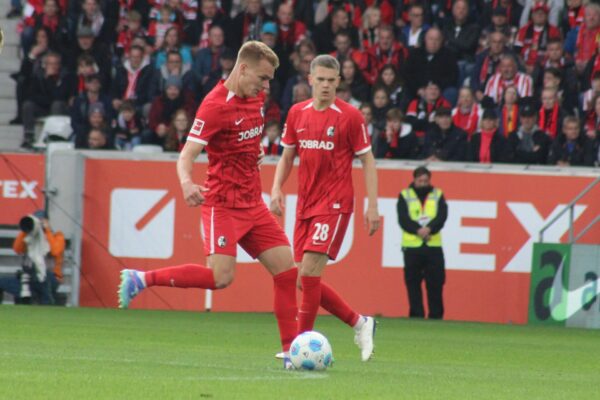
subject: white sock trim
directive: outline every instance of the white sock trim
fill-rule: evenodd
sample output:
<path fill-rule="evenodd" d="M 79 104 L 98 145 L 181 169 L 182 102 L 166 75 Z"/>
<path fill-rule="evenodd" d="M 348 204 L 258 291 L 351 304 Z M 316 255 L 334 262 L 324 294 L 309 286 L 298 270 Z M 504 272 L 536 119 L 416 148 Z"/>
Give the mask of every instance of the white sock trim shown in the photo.
<path fill-rule="evenodd" d="M 365 323 L 366 321 L 366 317 L 362 315 L 359 315 L 359 317 L 356 323 L 353 327 L 353 329 L 358 330 L 356 331 L 360 330 Z"/>
<path fill-rule="evenodd" d="M 145 289 L 147 286 L 145 277 L 146 273 L 146 272 L 136 271 L 136 273 L 142 282 Z"/>

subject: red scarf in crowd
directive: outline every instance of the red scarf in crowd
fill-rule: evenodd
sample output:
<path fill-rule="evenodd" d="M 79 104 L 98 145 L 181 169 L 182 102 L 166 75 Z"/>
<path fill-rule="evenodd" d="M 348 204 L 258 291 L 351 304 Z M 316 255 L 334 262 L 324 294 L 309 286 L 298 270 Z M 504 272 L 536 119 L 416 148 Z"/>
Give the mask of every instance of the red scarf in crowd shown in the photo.
<path fill-rule="evenodd" d="M 42 25 L 48 28 L 51 32 L 55 33 L 57 29 L 59 23 L 59 19 L 58 16 L 50 17 L 44 14 L 42 17 Z"/>
<path fill-rule="evenodd" d="M 85 77 L 81 74 L 79 74 L 78 77 L 78 82 L 77 93 L 79 94 L 85 91 Z"/>
<path fill-rule="evenodd" d="M 558 124 L 559 105 L 555 104 L 553 108 L 551 113 L 542 107 L 539 112 L 539 126 L 541 130 L 545 132 L 553 139 L 556 137 Z"/>
<path fill-rule="evenodd" d="M 139 70 L 133 72 L 129 71 L 127 71 L 128 77 L 128 81 L 124 96 L 122 97 L 125 99 L 135 99 L 136 97 L 136 93 L 137 81 L 142 68 L 137 69 Z"/>
<path fill-rule="evenodd" d="M 491 144 L 496 130 L 489 131 L 483 130 L 481 132 L 481 140 L 479 154 L 479 159 L 480 163 L 492 163 L 491 156 Z"/>
<path fill-rule="evenodd" d="M 452 119 L 454 125 L 462 129 L 468 134 L 469 139 L 477 129 L 479 120 L 479 108 L 478 104 L 474 104 L 471 108 L 470 112 L 464 115 L 458 106 Z"/>
<path fill-rule="evenodd" d="M 481 84 L 484 85 L 487 83 L 488 78 L 495 74 L 499 63 L 499 59 L 495 60 L 492 60 L 490 55 L 488 54 L 484 59 L 481 70 L 479 79 Z"/>
<path fill-rule="evenodd" d="M 579 28 L 576 43 L 576 47 L 577 51 L 576 56 L 576 60 L 581 61 L 588 61 L 593 55 L 596 51 L 597 47 L 598 39 L 600 39 L 600 26 L 592 31 L 588 30 L 583 23 Z"/>
<path fill-rule="evenodd" d="M 571 9 L 568 10 L 568 18 L 569 28 L 573 28 L 577 26 L 581 26 L 583 24 L 584 16 L 584 8 L 585 7 L 581 6 L 580 7 Z"/>
<path fill-rule="evenodd" d="M 504 136 L 506 137 L 512 132 L 516 130 L 518 119 L 518 107 L 515 103 L 509 110 L 506 105 L 502 107 L 502 125 L 504 129 Z"/>
<path fill-rule="evenodd" d="M 589 111 L 588 111 L 586 116 L 586 120 L 585 129 L 588 130 L 598 130 L 600 126 L 600 124 L 599 126 L 600 121 L 596 114 L 596 113 L 593 109 Z"/>

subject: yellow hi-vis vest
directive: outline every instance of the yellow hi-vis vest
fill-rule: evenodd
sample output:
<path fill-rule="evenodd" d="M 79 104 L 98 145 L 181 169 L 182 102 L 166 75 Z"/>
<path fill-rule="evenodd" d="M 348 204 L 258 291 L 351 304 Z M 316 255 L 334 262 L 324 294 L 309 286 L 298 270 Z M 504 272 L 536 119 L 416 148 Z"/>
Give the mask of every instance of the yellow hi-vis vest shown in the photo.
<path fill-rule="evenodd" d="M 442 195 L 442 190 L 435 188 L 428 194 L 423 205 L 412 187 L 402 191 L 401 193 L 406 202 L 409 215 L 411 219 L 423 227 L 427 226 L 429 222 L 437 216 L 438 206 L 438 202 Z M 421 247 L 424 241 L 417 235 L 403 231 L 402 243 L 402 247 L 411 248 Z M 432 235 L 426 244 L 430 247 L 442 247 L 441 232 Z"/>

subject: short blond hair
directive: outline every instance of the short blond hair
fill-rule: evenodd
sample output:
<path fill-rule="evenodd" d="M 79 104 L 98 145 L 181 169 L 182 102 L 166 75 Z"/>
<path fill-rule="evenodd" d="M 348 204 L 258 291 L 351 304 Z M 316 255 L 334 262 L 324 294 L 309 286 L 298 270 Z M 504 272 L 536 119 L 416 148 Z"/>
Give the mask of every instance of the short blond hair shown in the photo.
<path fill-rule="evenodd" d="M 257 63 L 264 59 L 270 63 L 273 67 L 278 68 L 279 66 L 279 58 L 272 49 L 265 44 L 261 42 L 257 41 L 248 41 L 243 44 L 238 53 L 238 61 L 246 62 Z"/>

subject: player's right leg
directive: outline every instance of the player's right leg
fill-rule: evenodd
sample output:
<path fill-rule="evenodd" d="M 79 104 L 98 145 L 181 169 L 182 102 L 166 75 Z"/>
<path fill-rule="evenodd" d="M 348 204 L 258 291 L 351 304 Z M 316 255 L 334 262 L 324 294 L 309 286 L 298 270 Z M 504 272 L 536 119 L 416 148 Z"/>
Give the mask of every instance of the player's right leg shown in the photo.
<path fill-rule="evenodd" d="M 302 298 L 298 315 L 298 321 L 299 333 L 313 330 L 314 324 L 321 301 L 322 294 L 321 285 L 321 275 L 329 259 L 326 254 L 307 251 L 303 255 L 299 273 L 302 290 Z"/>
<path fill-rule="evenodd" d="M 226 287 L 234 280 L 235 268 L 237 239 L 234 224 L 227 209 L 215 207 L 202 207 L 202 223 L 205 238 L 204 245 L 209 267 L 198 264 L 187 264 L 163 268 L 146 272 L 128 269 L 121 271 L 121 280 L 118 291 L 120 308 L 128 308 L 131 300 L 147 287 L 156 286 L 162 286 L 184 288 L 221 289 Z"/>
<path fill-rule="evenodd" d="M 294 248 L 295 254 L 320 254 L 324 257 L 322 261 L 326 264 L 329 259 L 335 260 L 344 238 L 346 230 L 350 221 L 351 214 L 317 216 L 306 220 L 297 221 L 295 232 Z M 352 309 L 332 287 L 321 281 L 320 286 L 320 306 L 355 330 L 355 342 L 361 350 L 361 360 L 366 361 L 371 358 L 374 348 L 374 337 L 376 322 L 372 317 L 363 316 Z M 306 274 L 305 261 L 303 257 L 301 270 Z M 303 294 L 305 292 L 304 283 L 302 283 Z"/>

